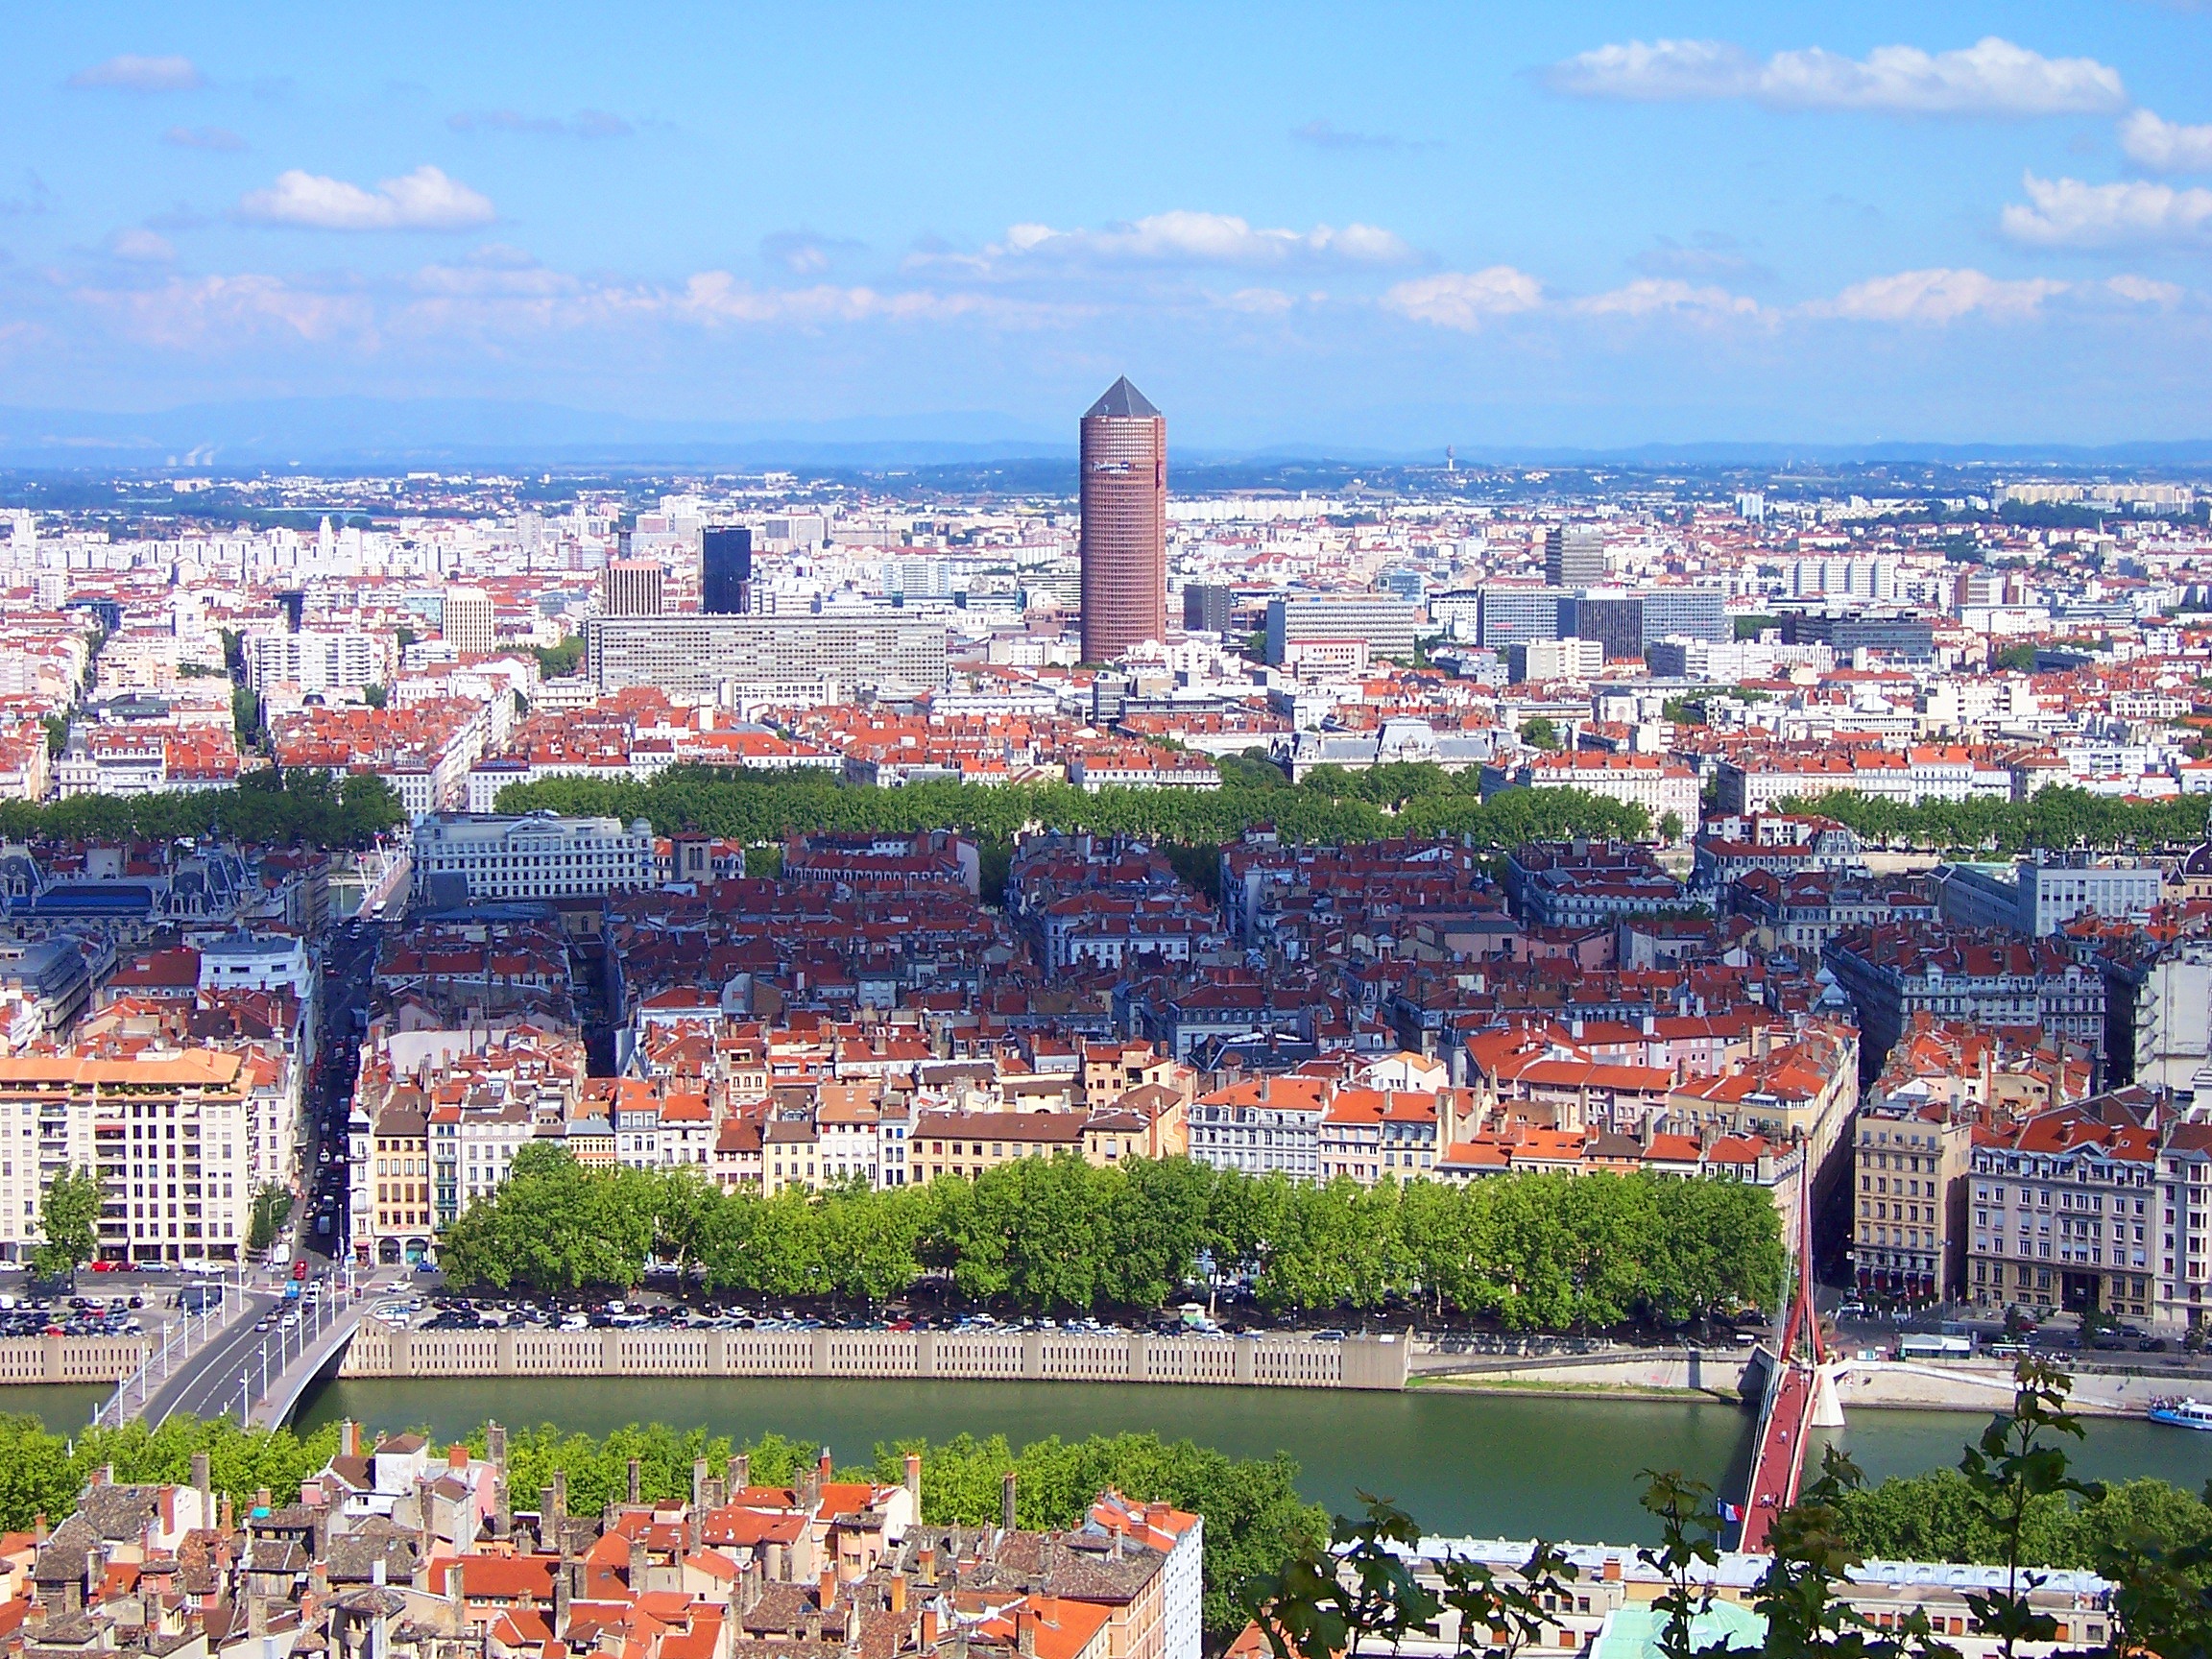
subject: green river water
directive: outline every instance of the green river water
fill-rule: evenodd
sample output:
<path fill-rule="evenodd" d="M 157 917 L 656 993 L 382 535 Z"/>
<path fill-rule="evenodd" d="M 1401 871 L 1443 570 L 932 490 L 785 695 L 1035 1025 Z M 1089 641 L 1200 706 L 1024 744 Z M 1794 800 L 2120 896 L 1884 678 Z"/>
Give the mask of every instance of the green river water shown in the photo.
<path fill-rule="evenodd" d="M 877 1443 L 906 1436 L 1001 1433 L 1013 1442 L 1146 1430 L 1244 1456 L 1286 1452 L 1301 1464 L 1300 1487 L 1313 1500 L 1343 1510 L 1361 1489 L 1392 1497 L 1437 1532 L 1647 1542 L 1654 1532 L 1637 1503 L 1641 1469 L 1675 1468 L 1726 1488 L 1743 1481 L 1752 1421 L 1748 1410 L 1718 1404 L 1486 1396 L 1431 1390 L 1386 1393 L 1033 1382 L 872 1382 L 792 1380 L 500 1380 L 493 1382 L 340 1382 L 326 1384 L 305 1401 L 300 1420 L 307 1428 L 349 1416 L 380 1429 L 423 1428 L 449 1438 L 488 1418 L 596 1432 L 640 1420 L 708 1428 L 744 1440 L 771 1431 L 828 1444 L 841 1462 L 864 1457 Z M 2197 1491 L 2212 1474 L 2212 1437 L 2134 1421 L 2092 1420 L 2076 1466 L 2089 1479 L 2157 1476 Z M 1967 1413 L 1862 1410 L 1839 1437 L 1872 1479 L 1952 1464 L 1983 1420 Z M 0 1410 L 36 1412 L 60 1432 L 83 1424 L 101 1390 L 23 1386 L 0 1391 Z"/>

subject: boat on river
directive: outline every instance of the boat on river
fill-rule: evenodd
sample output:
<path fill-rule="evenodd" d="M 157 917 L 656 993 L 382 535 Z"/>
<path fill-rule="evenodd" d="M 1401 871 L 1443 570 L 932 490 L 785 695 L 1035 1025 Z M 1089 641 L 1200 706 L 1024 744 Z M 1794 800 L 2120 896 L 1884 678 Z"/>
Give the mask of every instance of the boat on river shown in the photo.
<path fill-rule="evenodd" d="M 2149 1421 L 2193 1430 L 2212 1431 L 2212 1407 L 2190 1398 L 2153 1398 L 2147 1413 Z"/>

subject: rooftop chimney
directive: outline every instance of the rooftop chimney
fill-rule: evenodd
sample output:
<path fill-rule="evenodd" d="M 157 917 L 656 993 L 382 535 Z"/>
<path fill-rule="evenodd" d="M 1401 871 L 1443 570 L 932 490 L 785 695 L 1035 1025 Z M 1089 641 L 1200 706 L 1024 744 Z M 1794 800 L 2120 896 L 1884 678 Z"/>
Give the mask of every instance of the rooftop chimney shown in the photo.
<path fill-rule="evenodd" d="M 904 1485 L 913 1502 L 916 1521 L 920 1521 L 921 1507 L 921 1489 L 923 1463 L 921 1455 L 916 1453 L 908 1453 L 904 1458 Z"/>
<path fill-rule="evenodd" d="M 750 1455 L 741 1453 L 731 1457 L 728 1462 L 727 1471 L 732 1496 L 750 1486 Z"/>
<path fill-rule="evenodd" d="M 204 1451 L 192 1453 L 190 1460 L 190 1482 L 200 1495 L 202 1502 L 202 1526 L 206 1525 L 211 1516 L 211 1479 L 209 1455 Z"/>
<path fill-rule="evenodd" d="M 691 1502 L 694 1509 L 704 1508 L 706 1503 L 709 1480 L 709 1462 L 705 1457 L 695 1458 L 692 1466 Z"/>
<path fill-rule="evenodd" d="M 1017 1476 L 1013 1470 L 1009 1470 L 1002 1476 L 1000 1523 L 1003 1532 L 1012 1533 L 1016 1528 L 1017 1498 Z"/>
<path fill-rule="evenodd" d="M 641 1459 L 634 1455 L 627 1461 L 627 1503 L 633 1506 L 641 1503 Z"/>
<path fill-rule="evenodd" d="M 504 1474 L 507 1457 L 507 1435 L 505 1428 L 493 1419 L 486 1425 L 487 1450 L 487 1459 L 498 1473 Z"/>

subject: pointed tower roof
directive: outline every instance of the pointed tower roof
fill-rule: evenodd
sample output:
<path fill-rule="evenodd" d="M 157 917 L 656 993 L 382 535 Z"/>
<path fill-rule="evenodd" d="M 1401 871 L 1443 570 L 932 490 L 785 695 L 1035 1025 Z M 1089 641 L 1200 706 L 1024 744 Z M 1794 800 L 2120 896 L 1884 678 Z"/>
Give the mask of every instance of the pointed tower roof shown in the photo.
<path fill-rule="evenodd" d="M 1159 417 L 1161 413 L 1123 374 L 1086 412 L 1085 419 L 1103 417 L 1145 419 Z"/>

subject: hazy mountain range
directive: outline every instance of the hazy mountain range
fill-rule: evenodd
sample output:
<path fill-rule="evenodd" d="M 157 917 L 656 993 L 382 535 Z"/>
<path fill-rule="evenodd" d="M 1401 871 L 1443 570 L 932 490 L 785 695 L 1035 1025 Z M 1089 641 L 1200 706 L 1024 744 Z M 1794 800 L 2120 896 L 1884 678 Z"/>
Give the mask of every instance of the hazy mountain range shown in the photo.
<path fill-rule="evenodd" d="M 1055 431 L 1016 417 L 982 411 L 801 421 L 709 421 L 640 418 L 522 401 L 336 397 L 204 403 L 137 414 L 0 407 L 0 467 L 111 470 L 121 468 L 231 469 L 345 465 L 366 469 L 512 466 L 575 468 L 931 467 L 1020 459 L 1072 460 L 1073 421 Z M 1887 439 L 1858 445 L 1751 443 L 1652 444 L 1619 448 L 1460 445 L 1461 465 L 1694 467 L 1815 465 L 1859 462 L 2191 468 L 2212 465 L 2212 439 L 2089 446 L 1912 443 Z M 1439 464 L 1443 446 L 1414 451 L 1308 441 L 1232 448 L 1177 445 L 1172 453 L 1187 462 L 1326 460 L 1363 465 Z"/>

